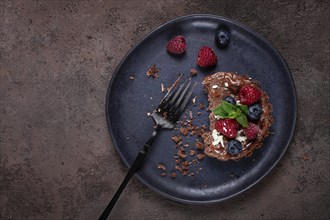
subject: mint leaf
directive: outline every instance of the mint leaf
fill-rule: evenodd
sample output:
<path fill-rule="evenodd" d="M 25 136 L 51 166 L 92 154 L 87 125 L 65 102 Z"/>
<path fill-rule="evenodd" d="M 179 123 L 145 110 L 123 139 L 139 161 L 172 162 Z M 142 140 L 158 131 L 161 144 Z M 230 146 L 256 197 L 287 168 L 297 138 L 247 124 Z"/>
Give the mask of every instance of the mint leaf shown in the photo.
<path fill-rule="evenodd" d="M 216 107 L 213 111 L 213 112 L 216 116 L 217 115 L 221 118 L 226 118 L 228 117 L 228 113 L 227 112 L 223 110 L 222 106 L 220 106 Z"/>
<path fill-rule="evenodd" d="M 225 111 L 230 114 L 230 113 L 235 112 L 236 112 L 236 108 L 237 110 L 236 106 L 226 101 L 222 101 L 221 105 L 224 111 Z"/>
<path fill-rule="evenodd" d="M 248 115 L 249 111 L 247 105 L 236 105 L 243 113 L 244 111 L 244 114 Z"/>
<path fill-rule="evenodd" d="M 240 115 L 236 117 L 236 121 L 244 127 L 248 127 L 248 123 L 247 118 L 244 114 L 240 114 Z"/>
<path fill-rule="evenodd" d="M 232 112 L 228 114 L 228 118 L 235 118 L 240 114 L 236 112 Z"/>

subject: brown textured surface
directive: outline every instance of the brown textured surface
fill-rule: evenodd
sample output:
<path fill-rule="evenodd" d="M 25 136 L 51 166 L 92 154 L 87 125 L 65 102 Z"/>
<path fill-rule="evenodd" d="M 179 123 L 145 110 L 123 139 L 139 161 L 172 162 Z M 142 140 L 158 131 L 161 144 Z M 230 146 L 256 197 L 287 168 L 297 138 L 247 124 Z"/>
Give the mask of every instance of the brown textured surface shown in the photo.
<path fill-rule="evenodd" d="M 329 62 L 329 3 L 325 1 L 298 0 L 276 1 L 230 1 L 174 0 L 166 1 L 77 1 L 61 0 L 17 1 L 1 0 L 0 5 L 0 140 L 0 219 L 96 219 L 119 185 L 127 171 L 115 151 L 107 131 L 104 109 L 107 85 L 115 68 L 128 50 L 144 35 L 164 22 L 181 15 L 196 13 L 211 13 L 229 17 L 249 26 L 263 35 L 282 53 L 292 71 L 297 89 L 299 113 L 296 132 L 288 151 L 278 165 L 264 180 L 247 192 L 224 203 L 205 206 L 193 206 L 174 203 L 154 193 L 133 177 L 112 214 L 112 219 L 329 219 L 330 194 L 329 185 Z"/>

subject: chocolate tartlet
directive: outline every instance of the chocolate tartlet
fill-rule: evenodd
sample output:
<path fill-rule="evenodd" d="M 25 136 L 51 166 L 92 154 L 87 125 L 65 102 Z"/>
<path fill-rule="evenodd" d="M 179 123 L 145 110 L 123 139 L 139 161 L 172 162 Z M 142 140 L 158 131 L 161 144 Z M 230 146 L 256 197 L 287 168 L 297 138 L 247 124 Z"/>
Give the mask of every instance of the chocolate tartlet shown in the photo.
<path fill-rule="evenodd" d="M 223 161 L 240 159 L 244 157 L 251 156 L 254 149 L 258 149 L 262 146 L 263 140 L 269 135 L 269 129 L 273 122 L 272 114 L 272 106 L 269 102 L 269 97 L 261 88 L 259 82 L 252 79 L 245 75 L 243 76 L 228 72 L 218 72 L 205 78 L 202 83 L 207 94 L 209 103 L 208 110 L 211 110 L 209 117 L 210 121 L 210 131 L 203 134 L 202 137 L 204 142 L 205 148 L 204 150 L 206 155 Z M 248 116 L 248 121 L 258 126 L 259 128 L 255 138 L 251 140 L 246 137 L 242 126 L 238 127 L 237 135 L 233 138 L 229 138 L 221 134 L 215 125 L 217 120 L 220 120 L 218 116 L 214 114 L 213 110 L 221 104 L 224 98 L 229 96 L 232 97 L 240 104 L 240 90 L 244 86 L 250 86 L 256 88 L 260 91 L 260 97 L 256 103 L 261 107 L 261 114 L 258 120 L 251 121 Z M 228 151 L 228 143 L 236 138 L 241 144 L 241 148 L 239 152 L 240 153 L 232 154 Z"/>

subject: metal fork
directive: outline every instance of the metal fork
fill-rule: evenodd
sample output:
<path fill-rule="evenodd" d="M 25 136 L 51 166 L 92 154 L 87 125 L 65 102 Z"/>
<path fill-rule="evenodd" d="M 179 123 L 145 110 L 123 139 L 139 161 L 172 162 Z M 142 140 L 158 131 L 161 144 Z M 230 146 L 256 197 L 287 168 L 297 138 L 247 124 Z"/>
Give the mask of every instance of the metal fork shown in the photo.
<path fill-rule="evenodd" d="M 152 116 L 156 124 L 153 132 L 151 136 L 145 143 L 143 147 L 139 152 L 135 160 L 129 170 L 125 178 L 108 205 L 98 220 L 106 220 L 111 212 L 116 203 L 127 184 L 131 178 L 138 169 L 142 163 L 153 143 L 157 135 L 161 129 L 173 129 L 180 116 L 184 110 L 187 104 L 193 93 L 196 83 L 192 83 L 191 79 L 187 79 L 181 84 L 177 86 L 179 82 L 182 78 L 182 75 L 180 75 L 177 81 L 173 85 L 161 101 L 158 107 L 153 111 Z"/>

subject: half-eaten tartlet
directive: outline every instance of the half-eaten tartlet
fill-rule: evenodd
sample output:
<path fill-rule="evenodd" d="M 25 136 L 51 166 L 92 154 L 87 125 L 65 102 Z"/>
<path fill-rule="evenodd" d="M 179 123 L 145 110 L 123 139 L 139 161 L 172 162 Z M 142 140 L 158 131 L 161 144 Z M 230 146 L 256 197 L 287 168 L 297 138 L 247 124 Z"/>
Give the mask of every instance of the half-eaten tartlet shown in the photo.
<path fill-rule="evenodd" d="M 245 75 L 239 75 L 229 72 L 218 72 L 205 78 L 202 83 L 207 94 L 209 103 L 208 109 L 211 111 L 209 116 L 210 124 L 210 131 L 202 135 L 205 147 L 204 151 L 206 155 L 223 161 L 240 159 L 247 156 L 251 156 L 254 149 L 260 148 L 264 140 L 269 135 L 269 129 L 273 122 L 272 114 L 272 106 L 269 102 L 269 98 L 265 91 L 262 90 L 259 83 Z"/>

